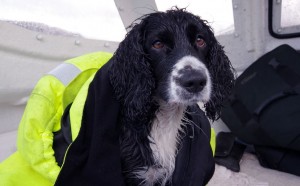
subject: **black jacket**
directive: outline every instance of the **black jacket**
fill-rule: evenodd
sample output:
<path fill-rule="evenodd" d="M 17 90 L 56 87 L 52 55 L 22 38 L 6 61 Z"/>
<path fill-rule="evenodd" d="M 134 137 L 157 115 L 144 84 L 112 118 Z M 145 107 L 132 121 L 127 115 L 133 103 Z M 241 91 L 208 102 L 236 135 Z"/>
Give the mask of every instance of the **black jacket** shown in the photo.
<path fill-rule="evenodd" d="M 55 184 L 56 186 L 63 185 L 82 185 L 87 186 L 91 185 L 110 186 L 119 186 L 126 185 L 122 173 L 119 139 L 120 129 L 119 123 L 120 111 L 120 104 L 114 96 L 113 90 L 108 76 L 109 62 L 98 71 L 90 85 L 84 109 L 81 128 L 79 132 L 78 136 L 75 140 L 69 147 L 60 173 Z M 186 135 L 183 139 L 176 159 L 175 170 L 170 185 L 179 186 L 198 185 L 205 185 L 213 175 L 214 171 L 214 162 L 210 144 L 210 125 L 204 113 L 200 110 L 198 105 L 188 107 L 189 111 L 186 117 L 193 121 L 197 126 L 188 125 L 186 129 Z"/>

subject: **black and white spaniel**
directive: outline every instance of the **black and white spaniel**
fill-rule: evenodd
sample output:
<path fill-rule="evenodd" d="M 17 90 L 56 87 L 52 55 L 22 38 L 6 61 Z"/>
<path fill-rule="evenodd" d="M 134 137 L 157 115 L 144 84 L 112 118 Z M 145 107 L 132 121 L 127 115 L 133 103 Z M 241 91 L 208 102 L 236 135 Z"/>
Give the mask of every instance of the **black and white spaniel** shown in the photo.
<path fill-rule="evenodd" d="M 212 176 L 214 169 L 214 165 L 211 148 L 209 144 L 210 128 L 209 122 L 196 103 L 203 101 L 206 115 L 210 120 L 218 119 L 223 102 L 229 94 L 234 83 L 234 73 L 228 57 L 224 54 L 223 47 L 219 44 L 207 22 L 183 9 L 176 8 L 165 12 L 156 12 L 143 16 L 138 23 L 131 26 L 130 31 L 121 43 L 110 61 L 98 71 L 89 89 L 83 117 L 81 130 L 78 137 L 68 150 L 67 156 L 58 180 L 57 185 L 65 185 L 69 183 L 80 184 L 75 180 L 81 177 L 83 181 L 103 185 L 205 185 Z M 100 183 L 99 179 L 107 179 Z M 72 182 L 65 182 L 66 178 Z M 78 170 L 75 175 L 74 169 Z"/>
<path fill-rule="evenodd" d="M 185 124 L 184 116 L 187 106 L 200 102 L 204 102 L 207 117 L 213 120 L 219 118 L 221 105 L 233 86 L 234 80 L 233 70 L 228 58 L 224 53 L 223 48 L 215 38 L 211 28 L 200 18 L 182 9 L 173 9 L 165 13 L 159 12 L 150 14 L 142 17 L 139 24 L 132 25 L 131 30 L 117 50 L 112 60 L 111 81 L 117 96 L 124 103 L 123 108 L 124 115 L 129 118 L 124 124 L 120 141 L 122 160 L 127 178 L 138 178 L 144 185 L 152 185 L 157 182 L 163 185 L 171 178 L 175 167 L 175 161 L 181 137 L 181 132 Z"/>

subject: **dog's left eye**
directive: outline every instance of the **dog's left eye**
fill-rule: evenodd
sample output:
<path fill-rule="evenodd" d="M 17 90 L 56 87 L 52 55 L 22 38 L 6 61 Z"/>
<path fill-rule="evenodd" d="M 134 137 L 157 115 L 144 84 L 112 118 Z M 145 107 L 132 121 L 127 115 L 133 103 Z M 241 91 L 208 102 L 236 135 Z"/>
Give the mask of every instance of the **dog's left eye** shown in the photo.
<path fill-rule="evenodd" d="M 205 41 L 202 37 L 203 36 L 198 35 L 196 39 L 196 43 L 197 47 L 198 47 L 202 48 L 206 46 L 206 42 Z"/>
<path fill-rule="evenodd" d="M 152 48 L 158 49 L 162 49 L 164 47 L 164 43 L 158 40 L 156 41 L 154 41 L 152 45 L 154 47 Z"/>

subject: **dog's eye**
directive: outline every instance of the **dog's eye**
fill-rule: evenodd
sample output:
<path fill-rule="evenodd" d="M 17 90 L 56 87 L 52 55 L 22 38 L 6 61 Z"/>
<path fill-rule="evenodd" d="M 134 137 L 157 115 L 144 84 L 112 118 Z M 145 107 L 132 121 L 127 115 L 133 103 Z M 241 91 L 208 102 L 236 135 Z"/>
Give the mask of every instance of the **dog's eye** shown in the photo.
<path fill-rule="evenodd" d="M 160 49 L 164 47 L 164 43 L 158 40 L 154 42 L 153 42 L 152 46 L 156 49 Z"/>
<path fill-rule="evenodd" d="M 206 43 L 203 38 L 202 38 L 199 34 L 196 39 L 196 43 L 197 47 L 198 47 L 202 48 L 206 46 Z"/>

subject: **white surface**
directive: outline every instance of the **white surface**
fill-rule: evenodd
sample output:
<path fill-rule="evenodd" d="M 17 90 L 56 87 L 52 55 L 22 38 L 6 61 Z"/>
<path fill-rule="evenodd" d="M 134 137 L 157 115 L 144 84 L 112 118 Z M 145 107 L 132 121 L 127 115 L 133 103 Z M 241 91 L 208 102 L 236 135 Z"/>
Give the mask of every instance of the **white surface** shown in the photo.
<path fill-rule="evenodd" d="M 260 166 L 258 160 L 254 155 L 245 153 L 240 163 L 241 169 L 240 173 L 233 172 L 224 167 L 217 165 L 216 166 L 215 174 L 207 186 L 296 186 L 300 185 L 300 177 L 290 174 L 269 169 L 264 168 Z"/>

